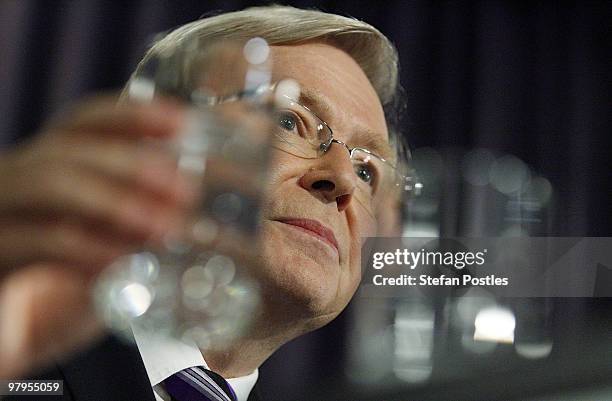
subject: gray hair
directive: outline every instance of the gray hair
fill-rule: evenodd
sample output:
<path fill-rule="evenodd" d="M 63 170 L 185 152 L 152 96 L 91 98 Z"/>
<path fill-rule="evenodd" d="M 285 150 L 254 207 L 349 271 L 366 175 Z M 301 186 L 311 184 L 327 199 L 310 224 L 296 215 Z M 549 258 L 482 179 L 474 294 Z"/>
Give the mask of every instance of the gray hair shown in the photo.
<path fill-rule="evenodd" d="M 346 52 L 355 60 L 365 73 L 375 90 L 384 109 L 391 141 L 398 151 L 398 156 L 404 160 L 406 149 L 402 136 L 396 131 L 399 119 L 404 107 L 402 89 L 398 81 L 398 71 L 399 67 L 397 50 L 387 37 L 374 27 L 357 19 L 311 10 L 300 9 L 288 6 L 271 5 L 248 8 L 244 10 L 216 15 L 191 22 L 176 29 L 155 42 L 138 65 L 132 77 L 139 74 L 154 57 L 171 52 L 183 43 L 195 38 L 201 43 L 214 43 L 220 40 L 247 40 L 254 37 L 262 37 L 271 45 L 292 45 L 316 40 L 328 43 Z"/>

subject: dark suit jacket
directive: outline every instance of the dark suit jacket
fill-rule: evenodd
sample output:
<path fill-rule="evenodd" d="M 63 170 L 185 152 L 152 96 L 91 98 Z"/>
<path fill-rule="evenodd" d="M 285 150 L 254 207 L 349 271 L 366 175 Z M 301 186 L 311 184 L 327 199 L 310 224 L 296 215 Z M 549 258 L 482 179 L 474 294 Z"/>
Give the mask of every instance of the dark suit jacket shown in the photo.
<path fill-rule="evenodd" d="M 32 379 L 64 380 L 63 396 L 10 396 L 1 399 L 4 401 L 38 401 L 42 399 L 46 401 L 156 401 L 142 360 L 138 349 L 133 345 L 125 344 L 114 337 L 109 336 L 85 352 L 62 363 L 57 364 L 45 372 L 31 376 Z M 249 396 L 248 401 L 262 401 L 257 384 Z"/>

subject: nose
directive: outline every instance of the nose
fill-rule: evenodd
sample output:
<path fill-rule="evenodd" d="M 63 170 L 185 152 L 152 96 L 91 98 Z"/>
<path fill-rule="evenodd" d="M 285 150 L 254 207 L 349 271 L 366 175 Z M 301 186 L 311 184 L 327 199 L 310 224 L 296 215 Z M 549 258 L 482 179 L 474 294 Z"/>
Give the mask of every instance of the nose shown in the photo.
<path fill-rule="evenodd" d="M 316 165 L 312 167 L 300 178 L 299 182 L 302 187 L 314 194 L 320 199 L 329 203 L 336 202 L 338 210 L 341 212 L 347 209 L 351 202 L 355 188 L 355 176 L 350 158 L 347 154 L 347 148 L 342 144 L 333 144 L 322 157 L 315 159 Z"/>

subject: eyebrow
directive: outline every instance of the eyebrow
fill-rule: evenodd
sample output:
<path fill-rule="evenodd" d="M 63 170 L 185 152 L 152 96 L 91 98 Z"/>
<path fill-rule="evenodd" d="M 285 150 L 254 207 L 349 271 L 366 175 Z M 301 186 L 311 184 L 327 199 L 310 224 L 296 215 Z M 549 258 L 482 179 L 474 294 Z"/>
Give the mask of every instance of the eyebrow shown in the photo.
<path fill-rule="evenodd" d="M 394 153 L 391 145 L 386 141 L 380 139 L 384 135 L 378 134 L 368 128 L 360 126 L 354 132 L 349 145 L 352 147 L 364 148 L 372 152 L 386 160 L 392 162 Z M 319 92 L 308 88 L 303 88 L 300 93 L 299 102 L 309 108 L 316 115 L 325 121 L 329 117 L 334 114 L 334 110 L 327 98 Z"/>
<path fill-rule="evenodd" d="M 362 131 L 357 131 L 353 137 L 356 143 L 359 143 L 360 145 L 354 147 L 362 147 L 370 151 L 386 160 L 393 164 L 394 160 L 394 152 L 391 146 L 387 141 L 383 141 L 379 139 L 380 135 L 376 134 L 369 130 Z"/>

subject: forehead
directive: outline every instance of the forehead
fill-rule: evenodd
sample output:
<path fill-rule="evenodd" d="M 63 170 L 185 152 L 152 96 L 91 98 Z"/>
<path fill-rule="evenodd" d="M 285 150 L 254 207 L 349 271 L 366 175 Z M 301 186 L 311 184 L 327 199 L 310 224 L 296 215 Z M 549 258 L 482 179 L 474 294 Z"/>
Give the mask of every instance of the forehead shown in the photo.
<path fill-rule="evenodd" d="M 375 91 L 362 69 L 347 53 L 335 47 L 322 43 L 314 42 L 305 44 L 271 47 L 271 58 L 273 66 L 272 79 L 276 82 L 282 79 L 291 78 L 299 83 L 302 91 L 300 101 L 328 123 L 333 129 L 335 137 L 346 142 L 351 146 L 374 147 L 382 153 L 388 153 L 389 149 L 387 128 L 382 107 Z"/>

